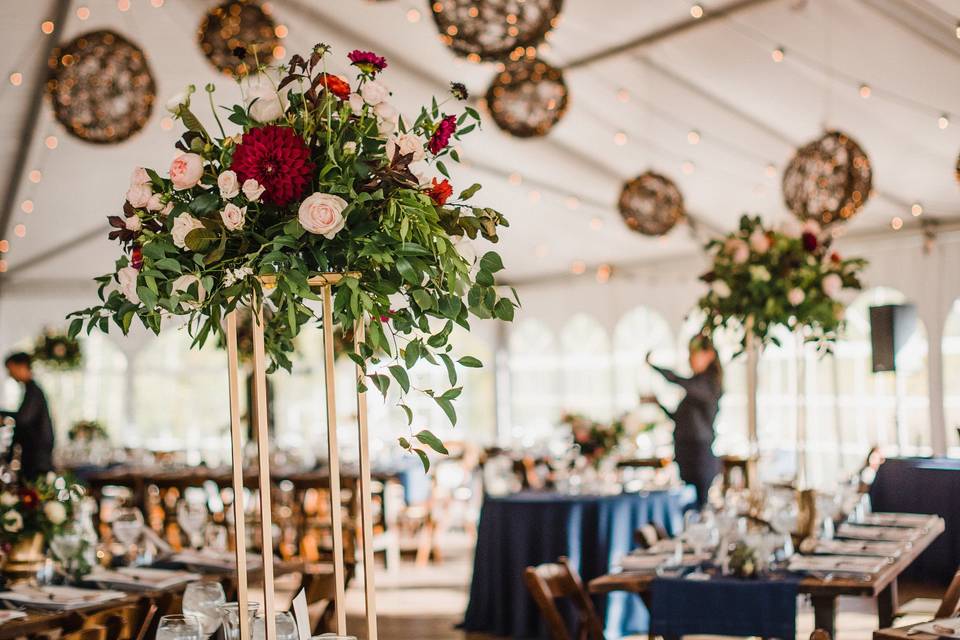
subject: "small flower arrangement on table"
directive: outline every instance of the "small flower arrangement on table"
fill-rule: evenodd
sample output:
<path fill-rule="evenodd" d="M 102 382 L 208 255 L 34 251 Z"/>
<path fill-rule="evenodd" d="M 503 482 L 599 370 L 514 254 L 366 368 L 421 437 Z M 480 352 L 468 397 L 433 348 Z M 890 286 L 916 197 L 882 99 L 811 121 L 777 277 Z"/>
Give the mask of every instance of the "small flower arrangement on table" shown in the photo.
<path fill-rule="evenodd" d="M 626 435 L 625 425 L 621 418 L 608 423 L 598 422 L 577 413 L 565 413 L 561 418 L 561 423 L 569 427 L 573 436 L 575 444 L 579 446 L 581 452 L 590 462 L 598 463 L 613 453 Z"/>
<path fill-rule="evenodd" d="M 75 370 L 82 365 L 82 350 L 79 341 L 76 337 L 65 332 L 46 328 L 37 339 L 32 352 L 32 357 L 34 361 L 48 368 L 63 371 Z"/>
<path fill-rule="evenodd" d="M 710 286 L 709 290 L 699 301 L 698 306 L 706 315 L 705 330 L 709 332 L 722 327 L 744 328 L 744 345 L 750 332 L 762 344 L 775 340 L 771 333 L 776 326 L 784 326 L 793 331 L 803 327 L 806 339 L 826 345 L 835 340 L 843 321 L 845 305 L 838 299 L 843 289 L 860 290 L 861 286 L 859 275 L 867 261 L 858 258 L 846 259 L 831 249 L 831 242 L 814 220 L 801 223 L 792 220 L 777 230 L 765 226 L 759 217 L 742 216 L 738 230 L 710 242 L 705 246 L 713 261 L 712 268 L 700 278 Z"/>
<path fill-rule="evenodd" d="M 89 442 L 109 440 L 109 435 L 104 425 L 100 422 L 96 420 L 81 420 L 74 423 L 68 432 L 68 439 L 72 442 Z"/>
<path fill-rule="evenodd" d="M 307 302 L 319 299 L 307 283 L 312 276 L 333 271 L 344 276 L 334 288 L 335 325 L 349 330 L 359 318 L 372 318 L 359 354 L 348 354 L 363 370 L 362 387 L 371 382 L 385 395 L 391 386 L 400 390 L 398 405 L 413 423 L 406 395 L 412 388 L 408 371 L 422 361 L 445 368 L 451 385 L 445 390 L 421 389 L 456 423 L 453 401 L 461 394 L 456 368 L 482 366 L 475 357 L 452 359 L 449 338 L 456 324 L 468 330 L 470 317 L 512 320 L 517 302 L 497 288 L 495 274 L 504 268 L 500 256 L 491 250 L 478 259 L 469 243 L 480 238 L 494 243 L 507 221 L 496 210 L 467 203 L 481 187 L 475 184 L 455 193 L 445 160 L 460 161 L 452 143 L 478 126 L 479 114 L 467 105 L 457 114 L 447 103 L 467 98 L 464 85 L 452 83 L 448 102 L 435 100 L 410 122 L 389 102 L 391 93 L 380 77 L 388 61 L 370 52 L 352 51 L 347 58 L 358 74 L 354 82 L 325 71 L 330 48 L 321 44 L 277 69 L 262 68 L 242 81 L 244 102 L 226 107 L 227 120 L 239 129 L 229 135 L 214 108 L 217 132 L 211 134 L 192 110 L 193 86 L 167 106 L 188 129 L 176 145 L 181 151 L 165 174 L 141 167 L 133 172 L 122 215 L 110 216 L 111 236 L 126 249 L 113 272 L 98 278 L 101 304 L 73 313 L 70 334 L 116 325 L 126 333 L 135 319 L 158 334 L 166 317 L 185 316 L 196 346 L 223 332 L 222 321 L 235 308 L 264 302 L 272 312 L 265 322 L 266 350 L 272 368 L 290 369 L 293 340 L 307 322 L 320 322 Z M 428 462 L 420 444 L 445 453 L 442 443 L 428 431 L 412 432 L 399 443 Z M 259 276 L 276 277 L 276 287 L 267 290 Z M 213 108 L 214 86 L 205 87 Z"/>
<path fill-rule="evenodd" d="M 18 486 L 7 486 L 0 493 L 0 542 L 6 551 L 18 543 L 39 535 L 47 542 L 63 530 L 66 525 L 73 520 L 76 508 L 84 494 L 84 489 L 67 478 L 51 472 L 33 482 L 22 483 Z"/>

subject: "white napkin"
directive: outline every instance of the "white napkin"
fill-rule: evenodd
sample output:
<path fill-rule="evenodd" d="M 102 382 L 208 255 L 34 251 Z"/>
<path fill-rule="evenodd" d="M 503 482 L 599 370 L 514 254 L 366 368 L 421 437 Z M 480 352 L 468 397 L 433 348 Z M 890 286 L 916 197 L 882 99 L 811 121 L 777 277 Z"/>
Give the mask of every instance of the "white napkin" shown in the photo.
<path fill-rule="evenodd" d="M 873 574 L 878 572 L 888 565 L 886 558 L 832 555 L 812 556 L 796 555 L 790 558 L 789 565 L 789 571 L 812 572 L 843 572 Z"/>
<path fill-rule="evenodd" d="M 0 624 L 16 619 L 26 617 L 27 615 L 24 611 L 8 610 L 0 610 Z"/>
<path fill-rule="evenodd" d="M 202 550 L 184 550 L 171 556 L 171 560 L 191 566 L 230 570 L 236 568 L 236 557 L 234 551 L 220 551 L 208 549 Z M 255 569 L 262 566 L 262 557 L 258 554 L 247 553 L 247 569 Z"/>
<path fill-rule="evenodd" d="M 98 604 L 108 601 L 125 597 L 123 592 L 118 591 L 57 586 L 34 587 L 23 584 L 13 585 L 10 591 L 0 592 L 0 600 L 15 602 L 31 606 L 54 609 L 71 609 Z"/>
<path fill-rule="evenodd" d="M 929 622 L 916 625 L 911 628 L 911 632 L 925 633 L 944 638 L 960 638 L 960 618 L 950 618 L 946 619 L 939 619 Z"/>
<path fill-rule="evenodd" d="M 133 567 L 126 567 L 115 570 L 109 570 L 98 566 L 87 576 L 87 580 L 95 582 L 144 589 L 164 589 L 187 582 L 200 580 L 202 576 L 197 573 L 175 570 Z"/>

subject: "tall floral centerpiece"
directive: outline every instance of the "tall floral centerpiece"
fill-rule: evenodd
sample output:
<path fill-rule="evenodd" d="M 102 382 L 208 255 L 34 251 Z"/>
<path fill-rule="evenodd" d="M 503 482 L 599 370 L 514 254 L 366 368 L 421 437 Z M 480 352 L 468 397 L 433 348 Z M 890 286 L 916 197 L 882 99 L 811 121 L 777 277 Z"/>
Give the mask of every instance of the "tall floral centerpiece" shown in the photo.
<path fill-rule="evenodd" d="M 52 370 L 67 371 L 75 370 L 82 365 L 83 359 L 81 345 L 75 336 L 68 335 L 66 331 L 47 328 L 37 337 L 32 353 L 33 360 Z"/>
<path fill-rule="evenodd" d="M 444 390 L 420 389 L 456 423 L 454 400 L 461 394 L 456 366 L 481 367 L 476 357 L 452 359 L 449 338 L 456 325 L 469 329 L 470 317 L 512 320 L 517 302 L 496 287 L 495 274 L 504 268 L 500 256 L 491 250 L 478 257 L 471 243 L 479 238 L 494 243 L 507 220 L 493 209 L 468 203 L 481 185 L 468 186 L 457 193 L 444 162 L 460 160 L 453 143 L 479 125 L 479 114 L 469 106 L 456 106 L 468 97 L 464 85 L 453 83 L 446 101 L 434 101 L 413 118 L 405 120 L 391 102 L 391 91 L 381 78 L 388 61 L 370 52 L 352 51 L 346 58 L 356 73 L 354 81 L 327 71 L 329 48 L 321 43 L 304 56 L 294 55 L 287 64 L 242 79 L 243 102 L 214 109 L 214 86 L 206 87 L 216 129 L 207 128 L 193 110 L 193 86 L 167 106 L 187 129 L 176 145 L 180 152 L 165 171 L 135 168 L 120 215 L 110 216 L 111 236 L 125 249 L 113 272 L 98 278 L 101 304 L 71 314 L 70 334 L 115 326 L 127 333 L 135 319 L 157 334 L 171 315 L 183 317 L 197 347 L 223 331 L 223 318 L 239 306 L 266 305 L 265 348 L 271 367 L 290 369 L 294 338 L 306 323 L 321 320 L 307 303 L 319 299 L 307 283 L 312 276 L 333 272 L 344 275 L 334 288 L 334 321 L 344 331 L 364 316 L 372 319 L 357 353 L 349 354 L 362 369 L 361 388 L 371 383 L 385 395 L 392 386 L 400 390 L 396 405 L 414 422 L 406 397 L 412 390 L 409 371 L 421 361 L 445 368 L 450 386 Z M 444 453 L 444 446 L 431 432 L 411 430 L 398 441 L 428 464 L 424 446 Z"/>
<path fill-rule="evenodd" d="M 772 332 L 778 327 L 785 327 L 805 341 L 815 342 L 822 350 L 829 350 L 843 324 L 845 304 L 839 299 L 844 290 L 860 290 L 861 284 L 859 274 L 867 262 L 858 258 L 844 258 L 831 247 L 831 240 L 815 221 L 799 222 L 792 219 L 777 229 L 765 226 L 759 217 L 742 216 L 737 230 L 708 242 L 705 248 L 712 260 L 712 268 L 700 278 L 710 287 L 697 304 L 705 316 L 704 331 L 711 332 L 723 328 L 743 331 L 743 349 L 748 356 L 748 427 L 751 446 L 756 450 L 757 436 L 756 410 L 757 364 L 760 350 L 768 343 L 778 341 Z M 803 415 L 800 416 L 798 438 L 803 428 Z"/>

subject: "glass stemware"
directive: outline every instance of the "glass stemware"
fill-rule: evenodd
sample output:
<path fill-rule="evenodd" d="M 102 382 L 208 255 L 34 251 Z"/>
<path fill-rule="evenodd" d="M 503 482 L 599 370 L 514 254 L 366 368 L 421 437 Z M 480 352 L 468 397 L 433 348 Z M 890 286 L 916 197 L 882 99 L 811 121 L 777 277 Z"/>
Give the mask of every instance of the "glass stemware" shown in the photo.
<path fill-rule="evenodd" d="M 215 632 L 221 623 L 219 607 L 226 603 L 225 593 L 219 582 L 205 581 L 188 583 L 184 593 L 182 606 L 183 614 L 194 615 L 198 619 L 203 637 L 208 637 Z"/>
<path fill-rule="evenodd" d="M 158 624 L 156 635 L 156 640 L 202 640 L 200 624 L 196 616 L 175 614 L 162 616 Z"/>
<path fill-rule="evenodd" d="M 275 614 L 276 636 L 276 640 L 298 640 L 299 637 L 298 630 L 295 620 L 292 614 L 288 612 L 278 612 Z M 251 636 L 253 640 L 265 640 L 265 618 L 261 617 L 254 620 Z"/>
<path fill-rule="evenodd" d="M 125 553 L 135 559 L 139 549 L 139 541 L 143 532 L 144 522 L 141 512 L 136 507 L 124 507 L 117 510 L 111 525 L 112 532 L 117 541 L 124 547 Z"/>
<path fill-rule="evenodd" d="M 206 505 L 204 502 L 189 498 L 185 498 L 178 503 L 177 512 L 177 521 L 182 530 L 187 534 L 191 547 L 198 549 L 202 547 L 203 541 L 202 531 L 207 522 L 208 514 Z"/>
<path fill-rule="evenodd" d="M 73 574 L 78 573 L 79 565 L 85 542 L 83 529 L 78 522 L 69 522 L 62 529 L 50 538 L 49 547 L 64 573 L 71 578 L 77 577 Z"/>
<path fill-rule="evenodd" d="M 219 606 L 218 609 L 223 626 L 225 640 L 240 640 L 240 627 L 239 606 L 239 602 L 229 602 Z M 248 602 L 247 609 L 247 617 L 248 623 L 251 629 L 259 609 L 259 603 L 255 602 Z"/>

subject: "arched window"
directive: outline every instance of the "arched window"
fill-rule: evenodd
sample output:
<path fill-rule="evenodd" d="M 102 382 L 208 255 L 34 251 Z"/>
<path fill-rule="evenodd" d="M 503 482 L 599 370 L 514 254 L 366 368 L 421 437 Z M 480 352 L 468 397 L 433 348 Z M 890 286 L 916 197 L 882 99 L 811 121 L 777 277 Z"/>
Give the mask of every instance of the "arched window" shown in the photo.
<path fill-rule="evenodd" d="M 564 410 L 583 414 L 598 420 L 610 419 L 613 415 L 613 380 L 609 339 L 602 325 L 592 317 L 584 314 L 576 314 L 566 323 L 561 334 Z"/>
<path fill-rule="evenodd" d="M 673 334 L 666 320 L 658 313 L 646 307 L 638 307 L 625 315 L 615 326 L 613 341 L 613 352 L 615 407 L 617 413 L 638 410 L 643 421 L 663 421 L 663 414 L 655 405 L 638 406 L 640 396 L 654 394 L 664 403 L 672 405 L 679 397 L 678 388 L 668 383 L 645 362 L 646 355 L 651 352 L 654 365 L 674 369 L 677 365 L 677 352 Z"/>
<path fill-rule="evenodd" d="M 953 304 L 944 324 L 942 343 L 942 357 L 945 423 L 946 422 L 948 451 L 951 456 L 960 458 L 960 299 L 956 299 Z"/>
<path fill-rule="evenodd" d="M 560 375 L 561 360 L 555 338 L 549 327 L 539 320 L 528 318 L 519 322 L 511 329 L 509 341 L 509 360 L 511 419 L 509 438 L 518 441 L 534 441 L 548 436 L 557 426 L 561 412 L 564 408 Z"/>

